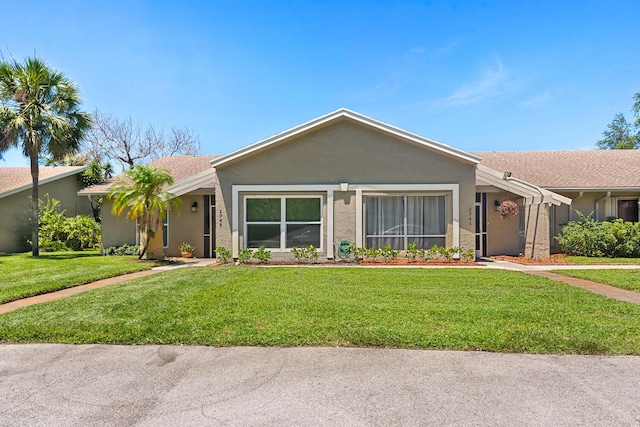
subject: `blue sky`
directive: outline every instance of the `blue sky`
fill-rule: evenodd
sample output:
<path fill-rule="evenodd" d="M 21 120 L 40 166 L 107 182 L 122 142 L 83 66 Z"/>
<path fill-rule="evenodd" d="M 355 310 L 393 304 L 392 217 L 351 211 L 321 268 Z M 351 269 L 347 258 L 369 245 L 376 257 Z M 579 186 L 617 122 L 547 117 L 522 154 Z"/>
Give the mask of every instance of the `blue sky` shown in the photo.
<path fill-rule="evenodd" d="M 159 127 L 187 126 L 199 135 L 205 154 L 224 154 L 344 106 L 380 120 L 467 151 L 577 149 L 592 148 L 616 113 L 622 112 L 630 118 L 633 93 L 640 92 L 640 49 L 637 42 L 637 19 L 640 15 L 639 0 L 579 1 L 313 1 L 25 1 L 2 4 L 3 21 L 0 30 L 0 52 L 20 60 L 34 53 L 78 83 L 87 112 L 99 111 Z M 0 166 L 28 165 L 19 153 L 8 153 Z"/>

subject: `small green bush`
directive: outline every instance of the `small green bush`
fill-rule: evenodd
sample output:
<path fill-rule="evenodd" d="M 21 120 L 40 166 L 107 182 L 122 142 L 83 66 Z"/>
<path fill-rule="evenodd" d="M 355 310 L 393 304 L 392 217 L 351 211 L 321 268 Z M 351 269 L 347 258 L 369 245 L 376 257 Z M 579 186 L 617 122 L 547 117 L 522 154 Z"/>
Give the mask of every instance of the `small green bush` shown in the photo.
<path fill-rule="evenodd" d="M 140 247 L 136 245 L 131 245 L 125 244 L 121 246 L 115 246 L 107 248 L 102 249 L 102 255 L 107 256 L 138 256 L 140 253 Z"/>
<path fill-rule="evenodd" d="M 581 221 L 572 221 L 563 227 L 561 235 L 555 237 L 560 246 L 562 251 L 568 255 L 595 257 L 617 257 L 621 258 L 640 257 L 640 223 L 625 222 L 621 218 L 603 222 L 598 222 L 593 219 L 593 212 L 586 217 L 577 211 Z"/>
<path fill-rule="evenodd" d="M 68 218 L 64 214 L 65 211 L 60 209 L 60 202 L 46 194 L 44 199 L 39 200 L 39 229 L 38 238 L 40 247 L 55 251 L 93 249 L 99 247 L 101 239 L 101 231 L 100 224 L 96 222 L 94 218 L 80 215 Z"/>
<path fill-rule="evenodd" d="M 394 250 L 391 245 L 387 244 L 388 245 L 384 245 L 380 248 L 379 253 L 383 258 L 384 262 L 387 262 L 391 260 L 396 259 L 399 253 L 399 251 L 398 250 Z"/>
<path fill-rule="evenodd" d="M 271 257 L 271 255 L 270 251 L 266 250 L 264 246 L 260 246 L 255 252 L 252 257 L 256 259 L 261 263 L 266 264 Z"/>
<path fill-rule="evenodd" d="M 231 255 L 230 251 L 224 247 L 218 246 L 220 247 L 216 247 L 215 252 L 218 259 L 223 264 L 227 262 Z"/>
<path fill-rule="evenodd" d="M 248 248 L 240 250 L 239 249 L 238 255 L 238 259 L 237 259 L 240 264 L 246 264 L 251 258 L 253 254 L 253 250 Z"/>

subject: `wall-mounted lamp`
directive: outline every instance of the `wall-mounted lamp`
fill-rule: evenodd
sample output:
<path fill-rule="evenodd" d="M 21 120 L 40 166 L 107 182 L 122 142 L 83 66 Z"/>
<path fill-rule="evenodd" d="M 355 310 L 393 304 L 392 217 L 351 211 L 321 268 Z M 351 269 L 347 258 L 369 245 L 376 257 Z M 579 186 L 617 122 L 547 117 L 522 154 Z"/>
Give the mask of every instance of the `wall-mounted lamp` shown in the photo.
<path fill-rule="evenodd" d="M 198 209 L 198 205 L 197 202 L 194 202 L 191 207 L 191 211 L 195 213 L 195 211 L 196 213 Z"/>
<path fill-rule="evenodd" d="M 500 205 L 501 205 L 499 201 L 495 199 L 494 204 L 496 211 L 499 211 L 500 209 Z"/>
<path fill-rule="evenodd" d="M 349 184 L 347 183 L 340 183 L 340 190 L 344 192 L 348 191 L 348 188 Z"/>

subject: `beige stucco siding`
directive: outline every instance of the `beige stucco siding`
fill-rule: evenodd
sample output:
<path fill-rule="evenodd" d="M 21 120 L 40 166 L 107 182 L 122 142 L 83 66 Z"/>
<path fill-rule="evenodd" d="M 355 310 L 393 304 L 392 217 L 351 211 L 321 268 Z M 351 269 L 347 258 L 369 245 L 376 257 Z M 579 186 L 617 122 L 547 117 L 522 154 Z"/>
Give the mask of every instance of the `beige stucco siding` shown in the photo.
<path fill-rule="evenodd" d="M 126 210 L 122 213 L 121 218 L 112 213 L 112 201 L 104 197 L 104 201 L 101 209 L 102 233 L 102 244 L 104 248 L 121 246 L 125 244 L 136 245 L 136 229 L 135 222 L 129 221 L 126 217 Z"/>
<path fill-rule="evenodd" d="M 0 252 L 14 252 L 28 250 L 22 243 L 18 235 L 25 229 L 27 218 L 31 211 L 31 200 L 32 188 L 20 192 L 0 199 L 0 216 L 2 225 L 0 229 Z M 60 208 L 65 211 L 65 216 L 72 217 L 78 215 L 93 215 L 87 197 L 76 196 L 81 187 L 75 174 L 51 182 L 39 185 L 39 199 L 44 199 L 46 194 L 60 202 Z"/>
<path fill-rule="evenodd" d="M 218 185 L 215 190 L 218 203 L 218 215 L 222 217 L 223 225 L 217 235 L 217 245 L 231 248 L 231 215 L 232 185 L 325 185 L 346 182 L 351 185 L 392 184 L 459 184 L 460 245 L 469 248 L 474 247 L 474 232 L 475 168 L 473 164 L 449 157 L 440 152 L 411 142 L 367 126 L 346 119 L 304 135 L 296 137 L 262 151 L 248 155 L 217 168 Z M 354 194 L 351 190 L 345 194 L 334 192 L 334 243 L 343 237 L 354 236 L 356 204 Z M 239 233 L 243 232 L 243 224 L 239 224 Z M 326 208 L 324 220 L 326 234 Z"/>

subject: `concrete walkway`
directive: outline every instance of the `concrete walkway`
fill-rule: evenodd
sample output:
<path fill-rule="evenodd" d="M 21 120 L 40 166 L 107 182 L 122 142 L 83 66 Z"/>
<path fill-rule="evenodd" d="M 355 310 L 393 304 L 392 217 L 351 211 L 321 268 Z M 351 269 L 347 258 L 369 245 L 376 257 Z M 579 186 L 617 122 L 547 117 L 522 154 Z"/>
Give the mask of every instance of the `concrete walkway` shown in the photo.
<path fill-rule="evenodd" d="M 549 265 L 535 265 L 519 264 L 506 261 L 483 258 L 477 263 L 491 269 L 499 269 L 517 271 L 545 278 L 581 288 L 621 301 L 640 304 L 640 292 L 629 291 L 612 286 L 583 279 L 568 277 L 550 271 L 556 269 L 640 269 L 640 265 Z M 215 260 L 207 259 L 191 259 L 164 266 L 156 267 L 150 270 L 123 275 L 49 293 L 22 299 L 0 305 L 0 314 L 7 313 L 24 307 L 56 300 L 88 291 L 165 271 L 192 266 L 209 266 L 215 264 Z M 402 268 L 442 268 L 442 266 L 423 266 L 419 267 L 403 266 Z M 449 267 L 453 268 L 475 268 L 473 267 Z"/>

